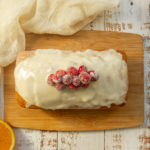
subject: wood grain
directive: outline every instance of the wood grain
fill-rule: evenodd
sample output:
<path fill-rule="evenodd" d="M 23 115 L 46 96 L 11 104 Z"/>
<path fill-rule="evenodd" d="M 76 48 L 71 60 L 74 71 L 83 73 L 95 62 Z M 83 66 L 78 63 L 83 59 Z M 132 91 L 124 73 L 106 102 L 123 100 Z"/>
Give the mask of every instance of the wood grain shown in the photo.
<path fill-rule="evenodd" d="M 30 109 L 25 109 L 18 106 L 16 101 L 15 94 L 13 73 L 15 64 L 13 64 L 5 68 L 5 118 L 12 126 L 19 127 L 28 128 L 49 130 L 70 131 L 74 131 L 97 130 L 106 129 L 121 128 L 135 126 L 139 125 L 143 122 L 144 116 L 144 102 L 143 79 L 143 44 L 141 36 L 134 34 L 121 33 L 98 31 L 81 31 L 73 36 L 69 36 L 43 35 L 37 35 L 31 34 L 27 35 L 27 49 L 31 50 L 39 48 L 57 48 L 62 49 L 83 50 L 89 48 L 97 50 L 102 50 L 112 48 L 123 51 L 127 54 L 129 73 L 129 93 L 128 102 L 126 106 L 108 110 L 66 110 L 50 111 L 46 111 L 38 109 L 36 110 Z"/>
<path fill-rule="evenodd" d="M 4 90 L 3 86 L 4 82 L 3 84 L 4 80 L 3 82 L 4 78 L 3 69 L 4 68 L 0 67 L 0 119 L 3 120 L 4 118 Z"/>

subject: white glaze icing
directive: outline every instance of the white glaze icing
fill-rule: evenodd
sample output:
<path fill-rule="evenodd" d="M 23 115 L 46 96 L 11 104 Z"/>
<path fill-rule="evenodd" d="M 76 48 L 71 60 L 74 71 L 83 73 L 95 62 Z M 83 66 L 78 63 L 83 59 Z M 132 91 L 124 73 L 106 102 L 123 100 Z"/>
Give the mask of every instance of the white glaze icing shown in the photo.
<path fill-rule="evenodd" d="M 75 52 L 68 50 L 58 50 L 50 49 L 48 50 L 37 50 L 34 55 L 28 58 L 21 62 L 16 66 L 14 74 L 15 78 L 16 90 L 20 95 L 27 103 L 35 105 L 45 109 L 67 109 L 74 106 L 85 109 L 86 108 L 91 109 L 91 108 L 95 109 L 104 106 L 110 107 L 111 104 L 115 104 L 119 105 L 125 102 L 125 98 L 128 90 L 128 80 L 127 65 L 125 61 L 123 60 L 122 55 L 114 50 L 100 51 L 89 50 L 83 51 L 75 51 Z M 84 65 L 90 70 L 95 70 L 99 76 L 99 80 L 91 83 L 89 87 L 85 89 L 81 88 L 77 90 L 73 90 L 66 88 L 65 90 L 59 91 L 53 86 L 47 85 L 47 79 L 50 73 L 55 73 L 58 69 L 62 69 L 66 70 L 69 66 L 74 66 L 78 68 L 80 65 Z"/>

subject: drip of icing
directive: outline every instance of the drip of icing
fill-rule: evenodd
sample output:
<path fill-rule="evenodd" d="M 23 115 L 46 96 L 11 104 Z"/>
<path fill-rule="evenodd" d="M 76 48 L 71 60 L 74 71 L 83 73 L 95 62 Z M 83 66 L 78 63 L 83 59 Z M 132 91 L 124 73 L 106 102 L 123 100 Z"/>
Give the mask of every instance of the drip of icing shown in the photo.
<path fill-rule="evenodd" d="M 78 51 L 74 52 L 69 50 L 58 50 L 50 49 L 48 50 L 37 50 L 34 55 L 28 58 L 21 62 L 16 66 L 14 74 L 15 78 L 16 90 L 25 101 L 30 104 L 35 105 L 44 109 L 67 109 L 74 106 L 78 106 L 80 108 L 85 109 L 98 108 L 102 106 L 110 107 L 111 104 L 115 104 L 119 105 L 125 102 L 125 98 L 128 90 L 128 81 L 127 64 L 123 59 L 121 54 L 114 50 L 100 51 L 89 50 L 83 51 Z M 47 79 L 50 74 L 55 72 L 60 69 L 66 70 L 68 67 L 73 66 L 77 68 L 81 65 L 85 65 L 90 70 L 94 70 L 99 75 L 99 79 L 95 82 L 90 83 L 90 85 L 87 89 L 80 88 L 77 90 L 72 90 L 67 88 L 62 91 L 58 91 L 55 87 L 47 85 Z"/>
<path fill-rule="evenodd" d="M 27 102 L 25 107 L 28 108 L 32 105 L 32 103 L 31 105 L 28 101 L 28 104 Z"/>

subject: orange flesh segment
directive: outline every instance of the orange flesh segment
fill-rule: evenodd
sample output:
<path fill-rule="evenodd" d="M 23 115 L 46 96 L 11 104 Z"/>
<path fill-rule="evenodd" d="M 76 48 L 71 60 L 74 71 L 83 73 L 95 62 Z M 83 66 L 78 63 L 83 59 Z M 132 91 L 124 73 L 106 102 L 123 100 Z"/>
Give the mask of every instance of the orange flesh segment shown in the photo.
<path fill-rule="evenodd" d="M 5 150 L 12 150 L 14 146 L 15 142 L 15 136 L 12 129 L 11 128 L 8 124 L 0 120 L 0 149 Z"/>

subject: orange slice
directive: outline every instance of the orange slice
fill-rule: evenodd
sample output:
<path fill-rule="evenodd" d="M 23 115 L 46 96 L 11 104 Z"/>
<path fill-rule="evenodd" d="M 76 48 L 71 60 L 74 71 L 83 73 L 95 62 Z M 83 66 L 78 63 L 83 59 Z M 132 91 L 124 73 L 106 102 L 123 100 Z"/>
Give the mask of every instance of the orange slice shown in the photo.
<path fill-rule="evenodd" d="M 0 149 L 3 150 L 13 150 L 15 143 L 15 136 L 13 131 L 11 127 L 5 122 L 1 120 L 0 121 Z"/>

